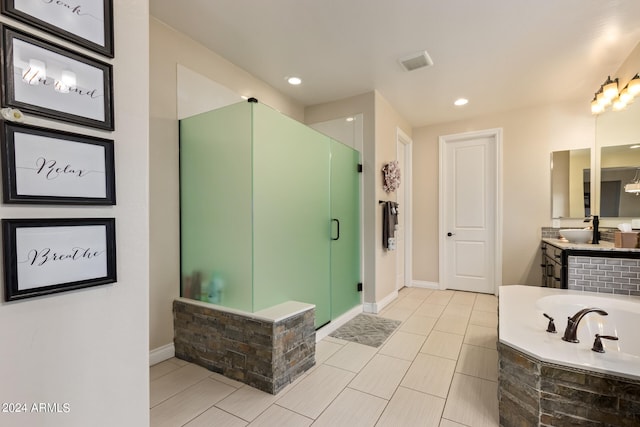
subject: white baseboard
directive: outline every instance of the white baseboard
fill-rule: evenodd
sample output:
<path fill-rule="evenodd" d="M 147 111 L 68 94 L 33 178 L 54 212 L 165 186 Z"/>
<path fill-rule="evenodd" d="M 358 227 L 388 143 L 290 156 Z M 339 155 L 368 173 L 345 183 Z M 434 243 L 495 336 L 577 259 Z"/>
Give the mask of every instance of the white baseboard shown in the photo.
<path fill-rule="evenodd" d="M 376 314 L 377 313 L 375 308 L 376 304 L 374 303 L 364 303 L 363 306 L 363 312 L 366 313 L 372 313 Z"/>
<path fill-rule="evenodd" d="M 440 286 L 438 282 L 421 281 L 417 280 L 413 280 L 411 283 L 410 287 L 438 290 L 440 289 Z"/>
<path fill-rule="evenodd" d="M 388 295 L 380 301 L 375 303 L 365 303 L 363 307 L 365 313 L 372 313 L 377 314 L 385 307 L 395 300 L 398 296 L 398 291 L 394 291 Z"/>
<path fill-rule="evenodd" d="M 316 342 L 318 342 L 339 328 L 359 314 L 363 312 L 363 305 L 358 305 L 344 314 L 340 316 L 336 319 L 332 321 L 316 331 Z"/>
<path fill-rule="evenodd" d="M 149 356 L 149 365 L 152 366 L 156 364 L 169 359 L 175 356 L 175 348 L 173 342 L 164 346 L 151 350 Z"/>

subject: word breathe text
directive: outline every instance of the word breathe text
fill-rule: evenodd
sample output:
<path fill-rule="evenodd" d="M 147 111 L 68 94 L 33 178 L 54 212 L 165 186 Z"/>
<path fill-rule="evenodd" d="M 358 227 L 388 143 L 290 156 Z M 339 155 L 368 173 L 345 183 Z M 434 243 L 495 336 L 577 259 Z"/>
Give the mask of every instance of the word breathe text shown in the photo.
<path fill-rule="evenodd" d="M 62 252 L 55 252 L 50 249 L 52 248 L 32 249 L 28 252 L 27 261 L 32 266 L 41 267 L 55 262 L 64 261 L 75 261 L 90 260 L 100 256 L 104 252 L 90 248 L 75 247 L 70 250 Z"/>

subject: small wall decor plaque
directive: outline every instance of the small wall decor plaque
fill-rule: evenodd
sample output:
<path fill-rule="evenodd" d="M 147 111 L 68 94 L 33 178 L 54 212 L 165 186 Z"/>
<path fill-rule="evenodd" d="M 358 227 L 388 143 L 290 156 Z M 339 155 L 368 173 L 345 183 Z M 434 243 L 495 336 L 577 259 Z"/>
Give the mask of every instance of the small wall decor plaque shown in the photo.
<path fill-rule="evenodd" d="M 115 218 L 86 218 L 84 219 L 2 219 L 5 284 L 5 302 L 116 282 Z"/>
<path fill-rule="evenodd" d="M 383 166 L 382 170 L 383 174 L 383 190 L 388 193 L 395 191 L 399 188 L 400 182 L 400 170 L 399 166 L 398 161 L 391 161 Z"/>
<path fill-rule="evenodd" d="M 113 28 L 113 0 L 77 0 L 73 1 L 45 0 L 1 0 L 2 13 L 54 35 L 75 43 L 83 47 L 109 57 L 114 57 Z"/>
<path fill-rule="evenodd" d="M 114 130 L 114 115 L 112 77 L 112 66 L 108 64 L 77 53 L 7 26 L 1 26 L 3 38 L 2 97 L 4 105 L 47 118 L 108 130 Z"/>
<path fill-rule="evenodd" d="M 112 205 L 116 204 L 114 160 L 114 142 L 110 140 L 32 126 L 2 122 L 2 131 L 0 135 L 2 147 L 2 169 L 3 203 L 102 205 Z"/>

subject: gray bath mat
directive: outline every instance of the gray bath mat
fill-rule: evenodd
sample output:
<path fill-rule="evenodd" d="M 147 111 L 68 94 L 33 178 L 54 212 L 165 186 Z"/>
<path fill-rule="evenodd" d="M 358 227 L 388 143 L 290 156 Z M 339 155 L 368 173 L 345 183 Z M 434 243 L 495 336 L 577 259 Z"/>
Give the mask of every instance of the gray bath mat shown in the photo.
<path fill-rule="evenodd" d="M 362 344 L 374 347 L 379 347 L 393 332 L 401 323 L 400 321 L 379 317 L 374 315 L 360 314 L 329 335 L 332 337 L 337 338 Z"/>

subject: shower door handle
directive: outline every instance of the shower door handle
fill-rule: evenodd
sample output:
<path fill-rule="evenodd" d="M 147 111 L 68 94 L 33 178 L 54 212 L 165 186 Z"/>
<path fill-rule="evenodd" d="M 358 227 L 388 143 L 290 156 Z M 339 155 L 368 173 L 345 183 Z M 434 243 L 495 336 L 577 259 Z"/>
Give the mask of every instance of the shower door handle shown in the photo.
<path fill-rule="evenodd" d="M 331 240 L 335 240 L 333 241 L 339 240 L 340 236 L 340 224 L 339 220 L 334 218 L 334 219 L 331 220 L 332 222 L 335 221 L 337 225 L 337 235 L 334 239 L 334 237 L 331 237 Z"/>

